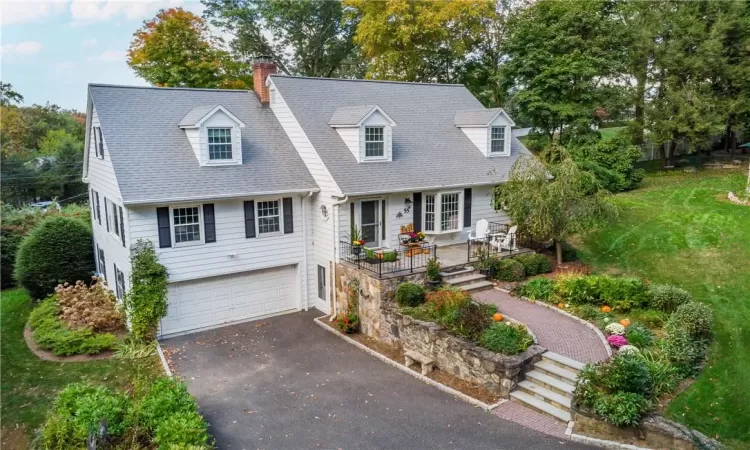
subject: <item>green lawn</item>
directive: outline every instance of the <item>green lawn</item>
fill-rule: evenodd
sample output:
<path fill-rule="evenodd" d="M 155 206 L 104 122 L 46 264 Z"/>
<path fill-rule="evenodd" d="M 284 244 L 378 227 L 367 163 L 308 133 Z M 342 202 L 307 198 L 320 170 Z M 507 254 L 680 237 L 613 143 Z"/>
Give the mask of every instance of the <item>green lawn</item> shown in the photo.
<path fill-rule="evenodd" d="M 607 140 L 611 139 L 621 132 L 622 131 L 626 129 L 628 127 L 612 127 L 610 128 L 601 128 L 598 130 L 602 137 L 602 140 Z"/>
<path fill-rule="evenodd" d="M 641 276 L 653 282 L 675 284 L 689 290 L 697 300 L 714 306 L 716 319 L 715 340 L 707 366 L 693 385 L 668 405 L 667 416 L 739 448 L 747 448 L 750 443 L 750 207 L 734 205 L 724 200 L 728 190 L 744 191 L 747 172 L 722 172 L 703 172 L 693 175 L 652 176 L 645 179 L 643 188 L 614 197 L 622 209 L 620 218 L 614 224 L 585 236 L 582 245 L 583 260 L 599 271 L 616 272 Z"/>
<path fill-rule="evenodd" d="M 3 431 L 3 448 L 22 447 L 17 434 L 10 443 L 6 441 L 6 434 L 19 427 L 25 431 L 26 437 L 30 439 L 35 429 L 41 425 L 51 401 L 59 390 L 69 383 L 80 381 L 87 381 L 106 384 L 113 387 L 126 387 L 134 375 L 154 376 L 162 371 L 158 357 L 135 361 L 106 360 L 87 362 L 76 362 L 62 363 L 42 361 L 30 352 L 23 339 L 23 330 L 29 314 L 33 306 L 25 290 L 15 289 L 3 291 L 0 295 L 1 314 L 0 319 L 0 407 L 0 419 Z"/>

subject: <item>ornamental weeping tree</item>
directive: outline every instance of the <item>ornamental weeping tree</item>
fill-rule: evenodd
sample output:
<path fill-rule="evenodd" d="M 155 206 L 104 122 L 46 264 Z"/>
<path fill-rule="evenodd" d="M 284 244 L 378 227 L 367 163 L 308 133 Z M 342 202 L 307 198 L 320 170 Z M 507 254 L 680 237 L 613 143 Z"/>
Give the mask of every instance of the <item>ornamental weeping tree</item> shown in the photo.
<path fill-rule="evenodd" d="M 159 322 L 167 313 L 167 291 L 168 275 L 167 270 L 159 261 L 153 245 L 150 241 L 138 240 L 131 250 L 131 273 L 130 277 L 131 287 L 125 298 L 125 305 L 131 328 L 131 336 L 139 341 L 149 341 L 155 338 Z"/>
<path fill-rule="evenodd" d="M 613 218 L 616 214 L 615 208 L 608 200 L 609 193 L 600 188 L 596 178 L 590 173 L 579 169 L 575 162 L 567 156 L 557 164 L 545 166 L 537 160 L 529 157 L 519 159 L 512 168 L 508 182 L 498 187 L 496 191 L 496 198 L 519 228 L 537 240 L 554 240 L 558 265 L 562 263 L 562 243 L 571 235 L 588 229 Z"/>

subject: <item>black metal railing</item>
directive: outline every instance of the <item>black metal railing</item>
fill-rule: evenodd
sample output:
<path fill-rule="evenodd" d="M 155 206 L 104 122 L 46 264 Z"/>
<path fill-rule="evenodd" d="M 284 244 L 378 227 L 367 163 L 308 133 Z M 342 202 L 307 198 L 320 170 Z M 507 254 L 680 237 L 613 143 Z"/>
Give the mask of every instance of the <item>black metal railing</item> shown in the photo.
<path fill-rule="evenodd" d="M 529 235 L 518 230 L 513 233 L 509 233 L 512 225 L 505 223 L 493 222 L 489 222 L 488 227 L 488 235 L 483 239 L 473 239 L 467 240 L 467 261 L 474 261 L 502 255 L 510 256 L 542 248 L 542 244 L 534 242 Z M 505 246 L 499 244 L 506 241 L 509 245 Z"/>
<path fill-rule="evenodd" d="M 413 246 L 396 249 L 372 249 L 362 246 L 355 246 L 346 241 L 340 241 L 340 259 L 355 265 L 360 269 L 367 271 L 381 279 L 385 275 L 404 273 L 412 273 L 416 270 L 426 267 L 429 260 L 437 256 L 437 245 L 423 243 Z"/>

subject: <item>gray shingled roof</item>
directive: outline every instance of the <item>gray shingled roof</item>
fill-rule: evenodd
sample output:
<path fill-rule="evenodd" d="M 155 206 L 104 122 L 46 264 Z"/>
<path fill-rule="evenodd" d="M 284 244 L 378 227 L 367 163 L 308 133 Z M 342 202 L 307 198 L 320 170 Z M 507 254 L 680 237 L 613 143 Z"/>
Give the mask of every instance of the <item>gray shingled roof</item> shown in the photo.
<path fill-rule="evenodd" d="M 336 109 L 328 122 L 329 125 L 357 125 L 376 105 L 358 105 L 356 106 L 341 106 Z"/>
<path fill-rule="evenodd" d="M 482 108 L 481 109 L 461 110 L 456 110 L 454 117 L 454 126 L 471 125 L 477 126 L 482 125 L 487 125 L 499 112 L 503 111 L 502 108 L 492 108 L 488 109 Z"/>
<path fill-rule="evenodd" d="M 198 122 L 210 112 L 219 105 L 201 105 L 193 108 L 180 120 L 178 124 L 180 127 L 187 126 L 194 126 Z"/>
<path fill-rule="evenodd" d="M 123 199 L 126 204 L 147 203 L 184 199 L 228 198 L 267 193 L 292 192 L 318 188 L 316 184 L 270 109 L 261 106 L 253 91 L 153 88 L 89 85 L 89 92 L 101 124 L 103 137 L 108 147 Z M 201 168 L 183 130 L 178 127 L 180 120 L 190 111 L 200 105 L 222 105 L 247 125 L 242 131 L 243 165 Z"/>
<path fill-rule="evenodd" d="M 513 138 L 510 157 L 485 157 L 460 129 L 454 126 L 455 110 L 482 110 L 482 104 L 462 85 L 448 85 L 325 79 L 272 75 L 271 78 L 344 194 L 352 195 L 458 186 L 492 184 L 507 180 L 509 170 L 521 154 L 531 155 L 517 139 Z M 340 105 L 375 104 L 384 109 L 398 126 L 393 128 L 393 162 L 358 163 L 338 134 L 327 122 Z"/>

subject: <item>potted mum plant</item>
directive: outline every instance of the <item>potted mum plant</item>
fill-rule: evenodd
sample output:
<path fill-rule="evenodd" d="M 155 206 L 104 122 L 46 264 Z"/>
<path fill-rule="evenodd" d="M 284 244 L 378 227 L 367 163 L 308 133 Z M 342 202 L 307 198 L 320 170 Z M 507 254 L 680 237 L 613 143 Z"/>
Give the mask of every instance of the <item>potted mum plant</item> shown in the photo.
<path fill-rule="evenodd" d="M 365 241 L 361 239 L 361 230 L 355 227 L 351 227 L 351 236 L 352 252 L 355 256 L 359 256 L 365 243 Z"/>
<path fill-rule="evenodd" d="M 434 257 L 429 259 L 426 266 L 427 282 L 428 286 L 431 290 L 435 290 L 440 286 L 441 282 L 441 277 L 440 273 L 441 269 L 441 263 Z"/>

